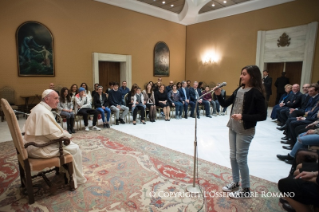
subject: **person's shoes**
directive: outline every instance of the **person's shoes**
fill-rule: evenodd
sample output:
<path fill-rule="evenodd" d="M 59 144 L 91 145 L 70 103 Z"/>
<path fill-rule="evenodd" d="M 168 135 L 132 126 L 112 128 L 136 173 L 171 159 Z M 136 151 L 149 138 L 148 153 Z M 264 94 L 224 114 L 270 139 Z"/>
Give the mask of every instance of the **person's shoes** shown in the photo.
<path fill-rule="evenodd" d="M 217 116 L 217 114 L 215 113 L 213 113 L 213 116 Z"/>
<path fill-rule="evenodd" d="M 110 126 L 107 122 L 106 124 L 106 128 L 110 128 Z"/>
<path fill-rule="evenodd" d="M 136 125 L 136 122 L 133 122 L 133 125 Z"/>
<path fill-rule="evenodd" d="M 230 183 L 224 186 L 222 189 L 224 192 L 231 192 L 239 189 L 239 184 L 234 182 L 233 182 L 231 183 Z"/>
<path fill-rule="evenodd" d="M 293 147 L 291 145 L 289 146 L 283 146 L 284 149 L 288 150 L 292 150 Z"/>
<path fill-rule="evenodd" d="M 273 119 L 270 121 L 276 122 L 277 120 L 278 119 Z"/>
<path fill-rule="evenodd" d="M 183 117 L 186 119 L 188 119 L 188 116 L 186 115 Z"/>
<path fill-rule="evenodd" d="M 286 129 L 286 125 L 284 125 L 280 127 L 277 127 L 277 129 L 281 131 Z"/>
<path fill-rule="evenodd" d="M 225 112 L 221 112 L 221 115 L 224 116 L 225 114 Z"/>
<path fill-rule="evenodd" d="M 213 116 L 209 115 L 205 117 L 212 118 L 212 117 Z"/>
<path fill-rule="evenodd" d="M 286 136 L 284 137 L 282 137 L 281 140 L 288 140 L 288 137 Z"/>
<path fill-rule="evenodd" d="M 285 129 L 283 133 L 285 136 L 287 133 Z"/>
<path fill-rule="evenodd" d="M 287 155 L 277 155 L 277 158 L 283 161 L 288 160 L 292 160 L 295 158 L 291 157 L 288 153 Z"/>
<path fill-rule="evenodd" d="M 286 140 L 288 141 L 281 141 L 282 144 L 291 144 L 290 140 Z"/>
<path fill-rule="evenodd" d="M 288 164 L 293 164 L 293 161 L 295 160 L 286 160 L 284 161 Z"/>
<path fill-rule="evenodd" d="M 106 123 L 103 123 L 103 128 L 106 128 Z"/>
<path fill-rule="evenodd" d="M 124 120 L 120 118 L 119 120 L 121 124 L 125 124 L 125 121 Z"/>
<path fill-rule="evenodd" d="M 85 128 L 85 131 L 89 131 L 89 127 L 87 125 Z"/>
<path fill-rule="evenodd" d="M 283 126 L 284 124 L 280 122 L 279 123 L 278 121 L 277 126 Z"/>
<path fill-rule="evenodd" d="M 284 209 L 288 212 L 296 212 L 296 211 L 289 203 L 285 203 L 282 205 Z"/>
<path fill-rule="evenodd" d="M 72 131 L 69 129 L 67 130 L 69 134 L 72 134 Z"/>
<path fill-rule="evenodd" d="M 92 130 L 99 131 L 102 129 L 98 128 L 100 127 L 94 126 L 93 125 Z"/>
<path fill-rule="evenodd" d="M 163 111 L 162 113 L 161 111 L 161 115 L 164 116 L 165 116 Z"/>
<path fill-rule="evenodd" d="M 229 197 L 232 198 L 236 199 L 251 198 L 251 193 L 249 188 L 243 188 L 239 190 L 234 192 L 229 193 Z"/>
<path fill-rule="evenodd" d="M 145 121 L 141 121 L 143 122 L 141 123 L 145 125 L 147 123 Z"/>
<path fill-rule="evenodd" d="M 119 120 L 116 120 L 116 125 L 119 125 Z"/>
<path fill-rule="evenodd" d="M 199 119 L 200 119 L 200 116 L 196 117 Z"/>
<path fill-rule="evenodd" d="M 281 204 L 288 203 L 288 201 L 282 197 L 281 198 L 280 196 L 279 201 Z"/>

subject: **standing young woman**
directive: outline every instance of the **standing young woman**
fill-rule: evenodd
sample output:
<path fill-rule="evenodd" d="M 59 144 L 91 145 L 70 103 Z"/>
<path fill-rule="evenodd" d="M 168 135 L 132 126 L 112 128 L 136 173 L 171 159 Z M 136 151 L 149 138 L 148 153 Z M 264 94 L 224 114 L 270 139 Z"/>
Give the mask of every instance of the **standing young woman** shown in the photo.
<path fill-rule="evenodd" d="M 70 134 L 75 133 L 74 128 L 73 130 L 74 124 L 74 119 L 73 102 L 72 102 L 70 97 L 68 88 L 64 87 L 61 89 L 60 96 L 60 100 L 58 104 L 57 108 L 61 116 L 65 116 L 67 120 L 67 130 Z"/>
<path fill-rule="evenodd" d="M 262 78 L 260 70 L 256 65 L 244 67 L 241 71 L 240 80 L 240 85 L 228 99 L 223 99 L 221 95 L 221 89 L 216 89 L 215 93 L 221 106 L 225 108 L 233 103 L 230 119 L 227 125 L 229 129 L 230 160 L 231 162 L 233 182 L 223 187 L 223 191 L 228 192 L 232 192 L 228 195 L 232 198 L 251 198 L 250 190 L 249 167 L 248 169 L 247 158 L 250 144 L 255 134 L 255 127 L 258 121 L 262 121 L 266 119 L 267 111 L 265 102 L 264 89 L 262 82 Z M 242 180 L 241 187 L 239 190 L 239 183 L 240 179 L 239 172 Z"/>

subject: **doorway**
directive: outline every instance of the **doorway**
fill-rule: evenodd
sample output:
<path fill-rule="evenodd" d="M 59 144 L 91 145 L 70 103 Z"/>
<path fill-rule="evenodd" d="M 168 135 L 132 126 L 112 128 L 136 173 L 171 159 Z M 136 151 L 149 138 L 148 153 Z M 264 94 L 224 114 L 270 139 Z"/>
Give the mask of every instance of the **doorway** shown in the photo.
<path fill-rule="evenodd" d="M 301 83 L 301 79 L 302 69 L 303 62 L 287 62 L 286 64 L 282 62 L 280 63 L 267 63 L 267 69 L 269 72 L 269 76 L 272 77 L 272 94 L 270 97 L 269 102 L 269 106 L 273 107 L 275 104 L 276 97 L 277 93 L 277 89 L 275 86 L 276 79 L 281 76 L 281 74 L 285 69 L 286 75 L 286 77 L 289 78 L 290 84 L 299 84 Z"/>
<path fill-rule="evenodd" d="M 109 82 L 116 82 L 120 83 L 120 62 L 113 62 L 99 61 L 99 84 L 104 87 L 103 88 L 104 92 L 109 86 Z"/>

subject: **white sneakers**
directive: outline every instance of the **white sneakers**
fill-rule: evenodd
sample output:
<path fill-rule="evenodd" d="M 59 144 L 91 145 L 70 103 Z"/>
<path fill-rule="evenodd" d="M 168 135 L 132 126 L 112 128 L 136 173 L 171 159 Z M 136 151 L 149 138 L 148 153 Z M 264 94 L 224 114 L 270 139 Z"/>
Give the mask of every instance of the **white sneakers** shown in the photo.
<path fill-rule="evenodd" d="M 233 182 L 231 183 L 230 183 L 223 187 L 222 190 L 225 192 L 231 192 L 239 189 L 239 187 L 238 183 Z"/>
<path fill-rule="evenodd" d="M 101 128 L 94 126 L 93 125 L 92 130 L 99 131 L 101 130 Z"/>
<path fill-rule="evenodd" d="M 96 131 L 100 131 L 101 129 L 101 128 L 94 126 L 93 125 L 92 130 Z M 90 131 L 89 127 L 87 125 L 85 128 L 85 131 Z"/>

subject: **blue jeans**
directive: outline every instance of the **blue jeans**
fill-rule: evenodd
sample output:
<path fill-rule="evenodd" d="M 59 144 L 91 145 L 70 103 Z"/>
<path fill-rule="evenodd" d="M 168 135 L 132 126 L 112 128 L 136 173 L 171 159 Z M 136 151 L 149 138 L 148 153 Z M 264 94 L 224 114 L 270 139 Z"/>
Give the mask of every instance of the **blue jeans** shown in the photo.
<path fill-rule="evenodd" d="M 319 146 L 319 134 L 313 134 L 305 135 L 305 133 L 303 133 L 298 136 L 297 141 L 294 146 L 292 150 L 289 154 L 290 156 L 295 157 L 296 154 L 299 149 L 306 148 L 307 150 L 308 146 L 308 145 L 315 146 Z"/>
<path fill-rule="evenodd" d="M 204 105 L 205 113 L 206 111 L 206 116 L 209 116 L 210 114 L 210 102 L 205 100 L 202 100 L 201 106 L 202 105 Z"/>
<path fill-rule="evenodd" d="M 247 162 L 247 157 L 249 149 L 250 144 L 254 136 L 254 133 L 250 135 L 237 134 L 237 133 L 230 129 L 229 130 L 229 135 L 230 155 L 230 159 L 232 170 L 233 183 L 234 182 L 240 182 L 239 171 L 241 176 L 242 182 L 242 188 L 250 188 L 249 170 Z"/>
<path fill-rule="evenodd" d="M 105 111 L 107 114 L 107 122 L 109 122 L 111 112 L 109 108 L 105 107 L 104 111 L 103 108 L 100 107 L 95 109 L 98 110 L 101 114 L 103 122 L 105 123 Z"/>
<path fill-rule="evenodd" d="M 182 116 L 183 110 L 183 103 L 181 102 L 171 102 L 175 104 L 175 111 L 176 109 L 175 114 L 177 116 Z"/>

